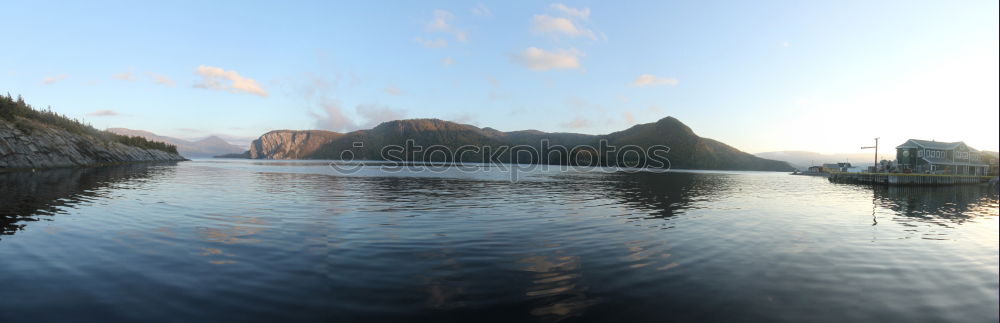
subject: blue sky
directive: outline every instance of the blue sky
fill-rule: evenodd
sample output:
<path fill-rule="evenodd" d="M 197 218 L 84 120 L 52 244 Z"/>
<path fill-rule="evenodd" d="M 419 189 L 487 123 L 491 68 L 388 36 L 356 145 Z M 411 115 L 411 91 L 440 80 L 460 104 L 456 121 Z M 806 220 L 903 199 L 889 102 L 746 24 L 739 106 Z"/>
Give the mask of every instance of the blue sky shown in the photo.
<path fill-rule="evenodd" d="M 218 133 L 239 144 L 274 129 L 321 129 L 344 131 L 366 128 L 391 118 L 438 118 L 506 130 L 534 129 L 563 132 L 606 133 L 675 115 L 700 134 L 751 152 L 782 150 L 853 152 L 879 135 L 889 147 L 910 138 L 962 140 L 979 149 L 998 149 L 998 7 L 995 1 L 867 1 L 513 2 L 403 1 L 395 2 L 263 1 L 77 2 L 17 1 L 4 3 L 6 14 L 0 23 L 6 49 L 0 51 L 0 90 L 24 95 L 28 102 L 83 119 L 99 128 L 125 127 L 190 139 Z"/>

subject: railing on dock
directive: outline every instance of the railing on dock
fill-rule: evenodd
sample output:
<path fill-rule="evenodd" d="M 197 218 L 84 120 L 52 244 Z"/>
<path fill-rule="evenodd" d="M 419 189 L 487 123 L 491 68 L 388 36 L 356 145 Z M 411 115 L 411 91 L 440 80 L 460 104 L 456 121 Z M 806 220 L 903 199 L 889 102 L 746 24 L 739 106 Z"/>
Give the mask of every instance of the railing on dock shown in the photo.
<path fill-rule="evenodd" d="M 889 185 L 924 185 L 928 186 L 941 185 L 958 185 L 988 183 L 992 176 L 958 175 L 924 174 L 888 173 L 854 173 L 836 172 L 831 174 L 828 178 L 830 182 L 839 183 L 866 184 Z"/>

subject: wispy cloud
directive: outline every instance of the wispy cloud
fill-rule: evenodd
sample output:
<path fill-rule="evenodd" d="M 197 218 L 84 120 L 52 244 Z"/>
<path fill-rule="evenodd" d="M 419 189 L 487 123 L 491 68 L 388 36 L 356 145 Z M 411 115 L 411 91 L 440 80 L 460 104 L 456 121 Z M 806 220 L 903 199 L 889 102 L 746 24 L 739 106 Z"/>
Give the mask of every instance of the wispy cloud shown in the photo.
<path fill-rule="evenodd" d="M 568 18 L 554 17 L 542 14 L 540 15 L 535 15 L 532 21 L 533 31 L 537 33 L 548 33 L 558 35 L 564 35 L 572 37 L 584 37 L 596 40 L 596 37 L 593 31 L 578 25 Z"/>
<path fill-rule="evenodd" d="M 623 111 L 622 114 L 623 119 L 627 125 L 632 125 L 636 123 L 636 120 L 632 113 L 628 111 Z"/>
<path fill-rule="evenodd" d="M 137 81 L 137 79 L 134 74 L 134 69 L 130 67 L 129 71 L 117 74 L 113 74 L 112 77 L 113 79 L 126 81 L 131 82 Z"/>
<path fill-rule="evenodd" d="M 550 5 L 550 9 L 551 8 L 558 11 L 565 15 L 577 18 L 583 20 L 588 20 L 591 12 L 589 8 L 578 9 L 567 6 L 561 3 L 554 3 Z"/>
<path fill-rule="evenodd" d="M 586 128 L 590 126 L 590 121 L 582 116 L 576 116 L 575 118 L 565 123 L 563 123 L 560 125 L 566 128 L 577 129 Z"/>
<path fill-rule="evenodd" d="M 448 46 L 448 41 L 442 38 L 433 39 L 433 40 L 429 39 L 425 39 L 421 37 L 417 37 L 413 40 L 422 46 L 428 48 L 443 48 Z"/>
<path fill-rule="evenodd" d="M 42 85 L 49 85 L 63 80 L 69 77 L 69 75 L 65 74 L 58 74 L 60 75 L 51 76 L 43 78 L 41 82 Z"/>
<path fill-rule="evenodd" d="M 451 24 L 451 22 L 455 17 L 451 12 L 438 9 L 433 11 L 433 18 L 426 25 L 427 30 L 434 32 L 439 32 L 451 34 L 459 41 L 464 42 L 468 40 L 468 33 L 464 29 L 458 28 Z"/>
<path fill-rule="evenodd" d="M 406 117 L 406 111 L 401 109 L 393 109 L 388 106 L 373 104 L 360 104 L 356 106 L 356 113 L 367 121 L 361 127 L 367 129 L 372 128 L 383 122 L 402 119 Z"/>
<path fill-rule="evenodd" d="M 194 87 L 214 90 L 227 91 L 233 93 L 237 93 L 241 92 L 267 97 L 268 93 L 253 79 L 243 77 L 237 72 L 233 70 L 226 70 L 216 67 L 202 65 L 195 69 L 195 73 L 203 78 L 200 82 L 195 84 Z"/>
<path fill-rule="evenodd" d="M 175 82 L 167 76 L 151 72 L 147 73 L 147 75 L 152 79 L 155 84 L 171 87 L 175 85 Z"/>
<path fill-rule="evenodd" d="M 479 123 L 475 121 L 475 117 L 468 113 L 462 113 L 451 116 L 448 120 L 456 123 L 477 125 Z"/>
<path fill-rule="evenodd" d="M 480 3 L 470 11 L 474 14 L 478 16 L 488 17 L 492 17 L 493 15 L 492 11 L 486 6 L 482 3 Z"/>
<path fill-rule="evenodd" d="M 320 104 L 323 114 L 312 112 L 309 114 L 316 119 L 316 128 L 321 129 L 340 132 L 349 131 L 357 128 L 355 123 L 343 113 L 339 102 L 335 100 L 325 100 Z"/>
<path fill-rule="evenodd" d="M 383 89 L 383 91 L 390 95 L 397 96 L 401 94 L 402 92 L 399 88 L 394 85 L 391 85 Z"/>
<path fill-rule="evenodd" d="M 675 78 L 664 78 L 649 74 L 641 74 L 632 82 L 633 86 L 641 87 L 650 86 L 662 86 L 660 85 L 674 86 L 678 84 L 679 80 Z"/>
<path fill-rule="evenodd" d="M 505 100 L 511 97 L 511 94 L 494 90 L 490 90 L 492 91 L 489 91 L 488 96 L 487 96 L 490 101 L 496 101 Z"/>
<path fill-rule="evenodd" d="M 552 69 L 575 69 L 581 67 L 579 58 L 585 55 L 575 49 L 559 49 L 553 52 L 547 51 L 534 47 L 530 47 L 520 53 L 512 54 L 509 56 L 512 62 L 532 70 L 539 71 L 544 71 Z"/>
<path fill-rule="evenodd" d="M 120 115 L 117 111 L 109 109 L 100 109 L 102 110 L 97 110 L 86 114 L 87 116 L 96 117 L 103 117 L 116 116 Z"/>
<path fill-rule="evenodd" d="M 447 66 L 453 65 L 456 62 L 450 57 L 446 57 L 441 60 L 442 65 Z"/>

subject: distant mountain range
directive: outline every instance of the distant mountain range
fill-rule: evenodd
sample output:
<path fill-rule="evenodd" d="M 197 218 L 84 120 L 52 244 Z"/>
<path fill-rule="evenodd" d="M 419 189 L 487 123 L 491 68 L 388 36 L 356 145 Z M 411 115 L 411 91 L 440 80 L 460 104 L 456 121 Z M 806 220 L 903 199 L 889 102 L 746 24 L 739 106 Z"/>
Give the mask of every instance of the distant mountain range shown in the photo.
<path fill-rule="evenodd" d="M 238 146 L 231 144 L 216 136 L 211 136 L 200 140 L 192 141 L 171 137 L 158 135 L 147 131 L 122 128 L 108 128 L 107 131 L 117 134 L 131 136 L 139 136 L 150 140 L 164 142 L 170 144 L 175 145 L 179 154 L 188 158 L 206 158 L 225 154 L 240 153 L 247 150 Z"/>
<path fill-rule="evenodd" d="M 849 162 L 853 165 L 862 166 L 869 166 L 874 164 L 874 152 L 858 153 L 823 154 L 814 152 L 804 151 L 777 151 L 773 152 L 764 152 L 754 154 L 759 157 L 787 162 L 798 170 L 805 170 L 812 166 L 821 165 L 825 163 L 830 163 Z M 879 159 L 895 160 L 895 151 L 881 151 L 880 148 Z"/>
<path fill-rule="evenodd" d="M 597 147 L 602 139 L 615 146 L 634 145 L 645 148 L 655 145 L 667 146 L 671 149 L 666 155 L 672 168 L 691 169 L 787 171 L 794 170 L 788 163 L 754 156 L 715 140 L 697 136 L 689 127 L 671 116 L 652 123 L 636 125 L 628 129 L 604 135 L 592 135 L 572 133 L 550 133 L 534 130 L 505 132 L 490 128 L 484 128 L 435 119 L 415 119 L 384 122 L 372 129 L 343 133 L 319 130 L 280 130 L 268 132 L 252 142 L 249 151 L 242 155 L 257 159 L 341 159 L 343 151 L 351 151 L 354 160 L 383 160 L 381 150 L 388 145 L 402 146 L 411 138 L 416 145 L 426 146 L 439 145 L 455 150 L 464 145 L 497 147 L 504 146 L 527 145 L 540 150 L 541 142 L 547 141 L 550 146 L 560 145 L 571 148 L 581 145 Z M 514 160 L 521 163 L 564 163 L 541 156 L 536 159 L 519 155 Z M 470 160 L 481 160 L 481 155 L 466 155 Z M 419 155 L 414 155 L 406 160 L 426 160 Z M 601 163 L 615 163 L 609 160 Z M 226 157 L 239 157 L 235 154 Z"/>

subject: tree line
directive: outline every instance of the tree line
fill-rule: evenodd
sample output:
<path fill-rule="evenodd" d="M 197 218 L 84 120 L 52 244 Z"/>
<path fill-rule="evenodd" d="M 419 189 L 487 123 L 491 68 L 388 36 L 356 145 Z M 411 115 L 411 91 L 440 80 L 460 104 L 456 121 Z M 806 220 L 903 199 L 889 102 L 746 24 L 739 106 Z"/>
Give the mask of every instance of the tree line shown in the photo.
<path fill-rule="evenodd" d="M 177 154 L 176 146 L 156 141 L 152 141 L 139 136 L 129 136 L 116 134 L 106 131 L 98 130 L 91 125 L 52 111 L 51 107 L 44 109 L 37 109 L 26 103 L 20 94 L 15 98 L 8 92 L 5 96 L 0 96 L 0 118 L 12 123 L 21 131 L 30 134 L 33 127 L 29 121 L 33 121 L 68 131 L 78 135 L 89 136 L 107 142 L 116 142 L 135 147 L 146 149 L 154 149 Z"/>

